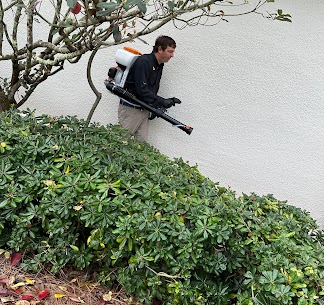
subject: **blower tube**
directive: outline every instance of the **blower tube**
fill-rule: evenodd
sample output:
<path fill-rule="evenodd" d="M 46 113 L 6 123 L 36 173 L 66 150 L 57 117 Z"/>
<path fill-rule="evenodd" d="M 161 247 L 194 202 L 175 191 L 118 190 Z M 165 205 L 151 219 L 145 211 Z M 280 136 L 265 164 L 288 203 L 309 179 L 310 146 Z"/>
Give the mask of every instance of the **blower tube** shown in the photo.
<path fill-rule="evenodd" d="M 193 129 L 193 128 L 189 126 L 182 123 L 166 114 L 161 110 L 153 107 L 145 103 L 138 99 L 132 94 L 126 90 L 119 86 L 118 86 L 111 82 L 107 82 L 106 84 L 106 88 L 113 93 L 118 96 L 124 99 L 135 102 L 136 103 L 147 110 L 153 113 L 158 117 L 160 117 L 170 123 L 174 126 L 184 131 L 189 135 L 190 135 Z"/>

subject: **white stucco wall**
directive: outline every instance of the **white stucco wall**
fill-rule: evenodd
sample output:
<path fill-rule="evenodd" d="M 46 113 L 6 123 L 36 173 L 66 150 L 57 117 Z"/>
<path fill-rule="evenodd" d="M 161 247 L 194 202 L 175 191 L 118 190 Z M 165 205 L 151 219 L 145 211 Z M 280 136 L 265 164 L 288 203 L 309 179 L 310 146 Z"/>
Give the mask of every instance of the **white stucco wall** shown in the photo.
<path fill-rule="evenodd" d="M 176 55 L 165 67 L 160 93 L 164 97 L 176 96 L 184 102 L 169 111 L 170 115 L 195 128 L 190 136 L 160 119 L 151 122 L 149 142 L 170 157 L 181 157 L 193 164 L 197 164 L 202 173 L 224 186 L 229 186 L 239 194 L 254 192 L 260 195 L 271 193 L 279 199 L 308 210 L 314 218 L 324 225 L 324 167 L 323 163 L 324 149 L 324 84 L 324 5 L 323 0 L 283 0 L 275 2 L 272 6 L 282 8 L 293 15 L 293 23 L 273 22 L 256 15 L 249 15 L 231 19 L 214 27 L 191 27 L 181 31 L 174 29 L 171 24 L 144 38 L 152 45 L 145 45 L 141 42 L 129 44 L 145 53 L 150 52 L 156 36 L 160 34 L 168 34 L 177 41 Z M 67 65 L 64 71 L 40 86 L 25 106 L 43 113 L 55 115 L 68 114 L 86 118 L 95 98 L 86 82 L 86 59 L 75 65 Z M 103 93 L 103 98 L 94 115 L 93 120 L 104 124 L 117 122 L 117 98 L 111 95 L 103 86 L 108 68 L 114 64 L 115 47 L 101 51 L 94 63 L 93 77 Z"/>

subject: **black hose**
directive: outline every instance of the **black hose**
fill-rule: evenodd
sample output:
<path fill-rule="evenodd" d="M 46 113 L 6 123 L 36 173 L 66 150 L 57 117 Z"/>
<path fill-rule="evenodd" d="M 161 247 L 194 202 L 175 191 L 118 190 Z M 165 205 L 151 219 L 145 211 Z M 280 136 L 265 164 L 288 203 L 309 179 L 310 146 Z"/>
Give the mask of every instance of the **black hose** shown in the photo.
<path fill-rule="evenodd" d="M 116 95 L 129 101 L 133 101 L 139 105 L 143 108 L 153 113 L 158 117 L 160 117 L 175 126 L 184 131 L 189 135 L 190 135 L 193 129 L 193 128 L 189 126 L 182 123 L 166 114 L 161 110 L 153 107 L 143 102 L 137 98 L 132 94 L 123 88 L 112 83 L 111 82 L 107 82 L 106 84 L 106 88 L 110 91 Z"/>

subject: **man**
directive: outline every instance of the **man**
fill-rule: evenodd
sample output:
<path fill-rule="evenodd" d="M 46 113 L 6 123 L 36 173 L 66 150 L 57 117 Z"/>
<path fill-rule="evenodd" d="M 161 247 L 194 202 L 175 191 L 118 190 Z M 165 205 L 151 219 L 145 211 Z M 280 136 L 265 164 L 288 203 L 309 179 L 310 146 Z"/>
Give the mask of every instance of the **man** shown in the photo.
<path fill-rule="evenodd" d="M 161 36 L 156 39 L 152 53 L 139 56 L 134 63 L 130 70 L 124 86 L 125 89 L 136 96 L 140 100 L 155 108 L 168 108 L 175 105 L 177 103 L 182 103 L 178 98 L 170 98 L 166 99 L 157 95 L 159 88 L 164 63 L 168 62 L 174 55 L 176 44 L 172 38 L 167 36 Z M 130 134 L 134 135 L 137 140 L 146 141 L 148 136 L 148 127 L 150 115 L 149 111 L 136 104 L 121 100 L 118 111 L 118 119 L 120 125 L 129 130 Z"/>

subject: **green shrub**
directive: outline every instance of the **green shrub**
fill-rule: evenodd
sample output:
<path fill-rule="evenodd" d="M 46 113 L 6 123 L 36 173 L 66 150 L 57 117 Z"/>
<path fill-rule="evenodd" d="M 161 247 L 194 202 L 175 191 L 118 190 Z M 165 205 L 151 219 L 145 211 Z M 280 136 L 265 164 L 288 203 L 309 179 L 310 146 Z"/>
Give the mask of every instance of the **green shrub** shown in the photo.
<path fill-rule="evenodd" d="M 124 131 L 117 126 L 86 125 L 85 122 L 74 117 L 36 117 L 30 112 L 11 111 L 0 115 L 0 247 L 25 253 L 24 267 L 37 272 L 40 264 L 50 264 L 53 273 L 68 264 L 81 269 L 89 267 L 99 269 L 99 278 L 103 283 L 112 284 L 117 281 L 123 285 L 128 293 L 135 293 L 138 300 L 150 305 L 155 297 L 169 304 L 245 304 L 292 304 L 297 305 L 324 304 L 324 268 L 323 235 L 307 212 L 277 200 L 272 196 L 259 196 L 255 194 L 238 196 L 232 190 L 220 186 L 200 174 L 196 166 L 192 166 L 180 159 L 171 160 L 149 145 L 128 140 Z"/>

